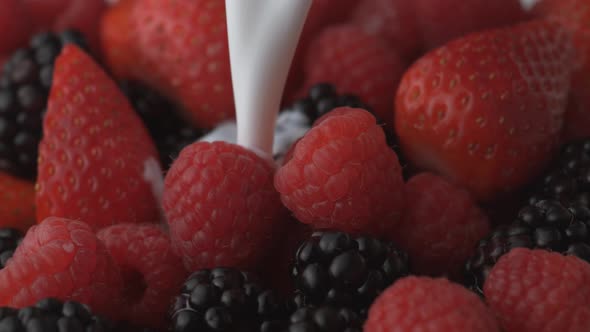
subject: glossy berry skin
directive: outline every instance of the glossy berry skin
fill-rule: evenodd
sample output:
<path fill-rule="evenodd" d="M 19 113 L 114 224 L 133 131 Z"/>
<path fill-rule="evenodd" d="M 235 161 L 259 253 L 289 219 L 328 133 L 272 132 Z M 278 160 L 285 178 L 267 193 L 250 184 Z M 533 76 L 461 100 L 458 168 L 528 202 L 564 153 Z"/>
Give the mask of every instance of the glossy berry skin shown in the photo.
<path fill-rule="evenodd" d="M 407 277 L 397 282 L 383 293 L 373 304 L 370 309 L 368 318 L 364 326 L 364 332 L 420 332 L 425 331 L 450 332 L 454 331 L 469 332 L 500 332 L 500 329 L 493 315 L 479 298 L 458 284 L 454 284 L 445 279 L 433 279 L 425 277 Z"/>
<path fill-rule="evenodd" d="M 87 44 L 85 38 L 79 32 L 72 30 L 65 30 L 58 33 L 38 33 L 30 38 L 29 46 L 14 51 L 3 68 L 0 78 L 0 169 L 20 177 L 30 180 L 36 179 L 37 171 L 38 146 L 42 136 L 42 123 L 46 110 L 48 97 L 52 82 L 54 63 L 64 45 L 70 43 L 75 44 L 87 51 Z"/>
<path fill-rule="evenodd" d="M 488 236 L 479 242 L 473 256 L 466 263 L 466 280 L 469 287 L 477 292 L 482 292 L 484 283 L 491 270 L 501 257 L 516 248 L 542 249 L 559 253 L 575 256 L 590 263 L 590 208 L 578 205 L 563 205 L 557 201 L 547 200 L 538 202 L 533 205 L 524 206 L 519 212 L 515 221 L 509 225 L 499 226 Z"/>
<path fill-rule="evenodd" d="M 116 331 L 113 323 L 102 317 L 95 315 L 87 305 L 72 301 L 67 301 L 63 302 L 53 298 L 45 298 L 33 305 L 17 309 L 16 308 L 4 307 L 0 308 L 0 330 L 10 332 L 54 331 L 65 332 L 97 331 L 112 332 Z"/>
<path fill-rule="evenodd" d="M 21 242 L 23 238 L 23 234 L 18 230 L 11 228 L 0 228 L 0 269 L 3 269 L 6 265 L 7 261 L 12 257 L 17 247 Z"/>
<path fill-rule="evenodd" d="M 181 111 L 173 102 L 162 96 L 156 91 L 140 83 L 125 81 L 120 84 L 122 90 L 129 100 L 134 109 L 143 121 L 151 136 L 158 150 L 161 163 L 166 170 L 183 148 L 194 142 L 202 135 L 202 131 L 188 123 L 181 115 Z"/>
<path fill-rule="evenodd" d="M 149 224 L 120 224 L 104 228 L 97 233 L 97 237 L 102 241 L 122 274 L 124 285 L 122 297 L 124 304 L 122 308 L 124 319 L 139 326 L 161 328 L 166 325 L 168 308 L 170 303 L 188 274 L 184 268 L 181 259 L 172 252 L 171 245 L 169 237 L 159 225 Z"/>
<path fill-rule="evenodd" d="M 7 264 L 0 272 L 0 306 L 8 306 L 19 307 L 31 305 L 44 298 L 53 297 L 63 300 L 79 301 L 90 305 L 96 312 L 117 317 L 118 302 L 122 286 L 119 272 L 105 248 L 96 237 L 92 229 L 82 222 L 53 217 L 45 220 L 40 224 L 31 228 Z"/>
<path fill-rule="evenodd" d="M 334 110 L 317 120 L 314 126 L 294 147 L 290 158 L 276 173 L 274 182 L 283 202 L 291 211 L 299 221 L 309 224 L 316 228 L 335 229 L 343 231 L 378 235 L 393 229 L 399 220 L 403 204 L 403 182 L 400 165 L 396 154 L 387 144 L 383 130 L 376 122 L 375 117 L 365 110 L 345 107 Z"/>
<path fill-rule="evenodd" d="M 305 61 L 305 77 L 304 88 L 308 89 L 313 85 L 319 82 L 332 82 L 340 94 L 353 94 L 359 96 L 389 128 L 393 128 L 393 115 L 392 111 L 393 95 L 406 66 L 404 62 L 393 48 L 378 37 L 369 34 L 356 25 L 349 24 L 328 27 L 318 34 L 311 43 L 307 51 Z"/>
<path fill-rule="evenodd" d="M 137 80 L 155 88 L 166 96 L 182 105 L 195 126 L 202 128 L 212 128 L 220 122 L 234 117 L 233 95 L 232 90 L 224 3 L 216 0 L 179 1 L 167 0 L 148 0 L 146 1 L 135 1 L 129 4 L 122 3 L 123 8 L 115 15 L 103 20 L 102 30 L 109 32 L 102 40 L 103 48 L 107 49 L 107 61 L 120 78 Z M 122 30 L 124 35 L 118 35 Z"/>
<path fill-rule="evenodd" d="M 361 320 L 356 313 L 348 309 L 329 306 L 311 307 L 306 307 L 300 308 L 291 314 L 286 331 L 289 332 L 333 332 L 362 332 L 362 326 Z"/>
<path fill-rule="evenodd" d="M 558 200 L 565 204 L 575 204 L 590 207 L 590 139 L 585 139 L 568 143 L 562 146 L 560 154 L 555 158 L 555 162 L 540 180 L 536 182 L 533 186 L 532 194 L 529 198 L 529 203 L 534 204 L 539 201 L 549 199 L 553 199 Z"/>
<path fill-rule="evenodd" d="M 377 36 L 387 41 L 404 59 L 408 60 L 413 59 L 416 54 L 420 51 L 422 42 L 421 34 L 417 24 L 417 19 L 415 13 L 415 2 L 402 0 L 362 0 L 353 10 L 352 21 L 363 28 L 368 33 Z"/>
<path fill-rule="evenodd" d="M 479 199 L 488 200 L 520 187 L 537 175 L 547 163 L 559 143 L 571 74 L 572 46 L 569 34 L 558 24 L 541 21 L 533 21 L 516 26 L 475 33 L 456 40 L 423 56 L 405 73 L 396 96 L 395 125 L 402 149 L 409 160 L 420 168 L 436 172 L 469 190 Z"/>
<path fill-rule="evenodd" d="M 254 332 L 268 332 L 281 331 L 286 308 L 277 298 L 273 291 L 264 288 L 254 276 L 245 272 L 230 268 L 217 268 L 210 270 L 200 270 L 193 273 L 185 282 L 171 309 L 172 332 L 191 332 L 195 331 L 212 332 L 231 332 L 235 331 Z"/>
<path fill-rule="evenodd" d="M 113 224 L 125 222 L 154 222 L 160 220 L 159 199 L 162 187 L 162 175 L 155 147 L 141 121 L 117 86 L 97 64 L 80 49 L 68 44 L 56 61 L 53 82 L 43 126 L 44 135 L 39 147 L 39 158 L 36 200 L 38 222 L 51 215 L 83 220 L 96 229 Z"/>
<path fill-rule="evenodd" d="M 515 249 L 500 260 L 492 270 L 485 284 L 484 290 L 487 302 L 498 318 L 505 332 L 539 332 L 562 331 L 582 332 L 590 330 L 590 286 L 590 264 L 575 257 L 569 257 L 541 250 Z"/>
<path fill-rule="evenodd" d="M 459 0 L 443 0 L 435 2 L 428 0 L 417 0 L 412 2 L 414 7 L 417 23 L 423 42 L 423 48 L 427 50 L 440 46 L 453 39 L 461 37 L 472 32 L 513 25 L 527 18 L 527 14 L 523 9 L 519 0 L 498 0 L 494 1 L 480 0 L 463 1 Z"/>
<path fill-rule="evenodd" d="M 292 274 L 296 289 L 295 304 L 300 307 L 307 305 L 321 306 L 325 304 L 340 307 L 347 307 L 354 310 L 361 315 L 365 315 L 370 305 L 379 294 L 397 280 L 409 273 L 409 267 L 407 254 L 397 249 L 393 243 L 381 241 L 370 237 L 353 237 L 348 234 L 339 232 L 315 232 L 309 239 L 302 243 L 296 254 Z"/>
<path fill-rule="evenodd" d="M 35 224 L 35 191 L 33 183 L 17 178 L 5 173 L 0 172 L 0 200 L 2 203 L 0 206 L 0 227 L 6 227 L 15 228 L 24 233 L 30 226 Z"/>
<path fill-rule="evenodd" d="M 198 142 L 185 147 L 172 165 L 166 176 L 163 203 L 174 251 L 183 259 L 185 267 L 189 270 L 227 266 L 254 267 L 267 253 L 268 249 L 273 247 L 275 239 L 274 235 L 280 226 L 285 212 L 278 195 L 274 189 L 272 183 L 274 169 L 270 162 L 261 158 L 253 152 L 240 146 L 223 142 Z"/>
<path fill-rule="evenodd" d="M 489 233 L 490 227 L 488 219 L 468 192 L 451 184 L 442 178 L 429 173 L 422 173 L 410 178 L 405 187 L 406 203 L 406 212 L 402 221 L 390 236 L 400 247 L 407 252 L 412 263 L 412 272 L 417 273 L 438 276 L 456 276 L 462 269 L 465 260 L 469 258 L 478 241 Z"/>
<path fill-rule="evenodd" d="M 576 53 L 575 61 L 576 67 L 571 84 L 570 97 L 564 125 L 563 140 L 568 141 L 583 139 L 590 136 L 590 117 L 587 113 L 587 110 L 590 105 L 590 81 L 589 77 L 590 73 L 590 36 L 587 30 L 587 22 L 590 18 L 590 6 L 587 0 L 540 0 L 533 9 L 533 14 L 537 17 L 556 21 L 560 23 L 572 34 Z"/>

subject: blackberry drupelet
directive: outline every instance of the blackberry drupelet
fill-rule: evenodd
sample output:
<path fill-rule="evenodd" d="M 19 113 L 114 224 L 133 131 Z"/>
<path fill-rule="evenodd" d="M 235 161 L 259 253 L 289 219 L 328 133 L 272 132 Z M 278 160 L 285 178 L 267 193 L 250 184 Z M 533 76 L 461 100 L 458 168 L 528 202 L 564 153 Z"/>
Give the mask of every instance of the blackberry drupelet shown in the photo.
<path fill-rule="evenodd" d="M 33 36 L 30 41 L 29 47 L 16 50 L 5 64 L 0 77 L 0 170 L 28 179 L 35 179 L 37 170 L 37 163 L 38 145 L 42 136 L 42 119 L 46 110 L 46 104 L 52 81 L 53 67 L 54 62 L 64 45 L 68 43 L 75 43 L 83 49 L 87 49 L 83 36 L 75 31 L 67 30 L 57 34 L 45 32 Z"/>
<path fill-rule="evenodd" d="M 590 139 L 580 141 L 566 144 L 550 169 L 537 185 L 534 186 L 533 193 L 529 200 L 530 204 L 546 199 L 556 199 L 561 201 L 566 204 L 575 204 L 579 203 L 590 208 Z"/>
<path fill-rule="evenodd" d="M 171 311 L 172 323 L 172 332 L 192 332 L 196 331 L 205 332 L 211 331 L 222 332 L 265 332 L 280 331 L 286 317 L 286 306 L 278 300 L 274 292 L 263 287 L 253 275 L 231 268 L 217 268 L 210 270 L 201 270 L 192 274 L 184 284 L 181 293 L 176 299 Z"/>
<path fill-rule="evenodd" d="M 143 121 L 154 141 L 158 150 L 162 164 L 167 169 L 170 164 L 178 155 L 181 150 L 188 145 L 194 142 L 203 135 L 202 131 L 192 126 L 180 116 L 180 110 L 170 101 L 157 93 L 157 92 L 146 86 L 135 82 L 125 81 L 120 83 L 120 87 L 130 101 L 132 105 Z"/>
<path fill-rule="evenodd" d="M 352 309 L 364 316 L 372 302 L 381 292 L 400 278 L 407 275 L 409 271 L 407 254 L 397 249 L 393 243 L 381 241 L 370 237 L 354 237 L 348 234 L 340 232 L 316 232 L 298 248 L 292 275 L 294 279 L 296 291 L 294 302 L 299 307 L 310 305 L 320 306 L 325 304 Z"/>
<path fill-rule="evenodd" d="M 0 308 L 0 331 L 13 332 L 36 332 L 40 331 L 79 332 L 104 332 L 115 331 L 112 324 L 108 321 L 98 316 L 93 315 L 89 308 L 82 304 L 71 301 L 64 302 L 54 299 L 49 298 L 40 301 L 34 306 L 19 309 L 5 308 Z"/>
<path fill-rule="evenodd" d="M 317 119 L 335 108 L 345 106 L 361 108 L 371 111 L 370 107 L 362 102 L 359 97 L 351 94 L 342 95 L 338 95 L 334 86 L 328 83 L 318 83 L 310 88 L 307 96 L 296 101 L 289 107 L 285 110 L 298 111 L 304 113 L 308 118 L 311 124 Z"/>
<path fill-rule="evenodd" d="M 362 321 L 355 312 L 345 308 L 337 308 L 329 306 L 313 307 L 306 306 L 296 310 L 291 316 L 286 331 L 291 332 L 362 332 Z"/>
<path fill-rule="evenodd" d="M 543 249 L 569 255 L 573 255 L 590 262 L 590 209 L 580 204 L 567 206 L 556 200 L 545 200 L 524 207 L 520 210 L 517 219 L 509 225 L 503 225 L 494 230 L 489 236 L 480 241 L 474 255 L 468 261 L 466 265 L 466 281 L 469 288 L 481 294 L 486 277 L 500 257 L 515 248 Z"/>
<path fill-rule="evenodd" d="M 0 269 L 4 268 L 7 262 L 12 256 L 17 247 L 23 239 L 23 234 L 18 230 L 10 228 L 0 228 Z"/>

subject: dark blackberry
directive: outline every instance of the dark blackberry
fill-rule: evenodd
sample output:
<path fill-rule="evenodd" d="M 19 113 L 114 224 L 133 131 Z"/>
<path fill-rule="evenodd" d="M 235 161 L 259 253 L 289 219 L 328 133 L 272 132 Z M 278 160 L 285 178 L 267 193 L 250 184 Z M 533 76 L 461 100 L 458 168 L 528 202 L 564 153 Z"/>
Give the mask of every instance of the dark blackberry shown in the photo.
<path fill-rule="evenodd" d="M 263 288 L 259 282 L 250 274 L 231 268 L 218 268 L 211 270 L 203 270 L 193 273 L 184 284 L 181 293 L 176 299 L 172 309 L 172 331 L 177 332 L 192 332 L 196 331 L 205 332 L 211 331 L 222 332 L 263 332 L 280 331 L 286 316 L 286 308 L 277 298 L 273 291 Z"/>
<path fill-rule="evenodd" d="M 57 34 L 45 32 L 37 34 L 30 39 L 29 47 L 16 50 L 5 64 L 0 79 L 0 169 L 27 179 L 32 179 L 36 178 L 38 145 L 42 135 L 42 119 L 46 110 L 47 99 L 51 85 L 54 61 L 66 43 L 75 43 L 83 49 L 87 49 L 83 36 L 75 31 L 67 30 Z"/>
<path fill-rule="evenodd" d="M 107 320 L 93 314 L 87 306 L 73 301 L 62 302 L 55 299 L 49 298 L 39 301 L 36 305 L 19 309 L 7 308 L 8 307 L 0 308 L 0 331 L 7 332 L 45 332 L 49 331 L 70 332 L 102 332 L 115 331 L 113 325 Z"/>
<path fill-rule="evenodd" d="M 590 209 L 579 204 L 566 206 L 555 200 L 545 200 L 524 207 L 520 210 L 517 219 L 509 225 L 503 225 L 494 230 L 489 236 L 480 241 L 473 257 L 469 259 L 466 265 L 466 281 L 469 288 L 481 294 L 484 282 L 488 274 L 500 257 L 515 248 L 543 249 L 569 255 L 573 255 L 590 262 Z"/>
<path fill-rule="evenodd" d="M 160 95 L 155 91 L 144 85 L 134 82 L 125 81 L 120 83 L 121 88 L 130 101 L 136 111 L 142 119 L 154 141 L 158 150 L 162 164 L 167 168 L 183 148 L 194 142 L 203 135 L 202 131 L 192 126 L 180 116 L 180 111 L 172 102 Z"/>
<path fill-rule="evenodd" d="M 375 114 L 370 106 L 362 101 L 359 97 L 353 94 L 346 94 L 340 95 L 336 92 L 336 88 L 331 83 L 318 83 L 310 88 L 307 96 L 296 101 L 282 111 L 296 111 L 305 114 L 309 121 L 309 125 L 313 124 L 315 120 L 336 108 L 346 106 L 365 109 L 373 114 L 377 118 L 377 122 L 381 125 L 384 131 L 386 139 L 388 145 L 394 149 L 400 159 L 402 166 L 407 165 L 406 161 L 402 158 L 402 154 L 394 134 L 390 131 L 381 119 Z"/>
<path fill-rule="evenodd" d="M 291 316 L 286 329 L 287 332 L 362 332 L 362 321 L 355 312 L 348 309 L 325 306 L 315 308 L 307 306 L 296 310 Z"/>
<path fill-rule="evenodd" d="M 407 275 L 409 271 L 407 254 L 397 249 L 391 242 L 387 242 L 368 237 L 354 237 L 348 234 L 340 232 L 316 232 L 299 247 L 295 259 L 295 263 L 292 274 L 295 283 L 296 293 L 294 301 L 297 306 L 315 305 L 317 306 L 326 304 L 353 309 L 364 316 L 370 305 L 381 292 L 399 278 Z"/>
<path fill-rule="evenodd" d="M 0 228 L 0 269 L 4 268 L 8 260 L 12 257 L 15 250 L 22 240 L 23 234 L 18 230 L 11 228 Z"/>
<path fill-rule="evenodd" d="M 590 208 L 590 139 L 586 140 L 580 141 L 567 144 L 562 148 L 561 152 L 549 170 L 538 183 L 534 186 L 533 193 L 529 200 L 530 204 L 546 199 L 556 199 L 566 204 L 575 204 L 579 203 Z"/>

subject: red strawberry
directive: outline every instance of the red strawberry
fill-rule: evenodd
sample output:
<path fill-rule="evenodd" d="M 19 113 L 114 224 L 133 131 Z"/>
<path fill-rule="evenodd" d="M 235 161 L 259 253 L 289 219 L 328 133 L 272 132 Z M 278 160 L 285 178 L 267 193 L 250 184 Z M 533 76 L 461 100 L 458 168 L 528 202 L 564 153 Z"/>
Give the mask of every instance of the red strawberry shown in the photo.
<path fill-rule="evenodd" d="M 35 223 L 35 212 L 34 205 L 35 195 L 34 184 L 27 181 L 15 178 L 5 173 L 0 173 L 0 228 L 15 228 L 25 232 L 29 227 Z"/>
<path fill-rule="evenodd" d="M 31 19 L 35 30 L 42 31 L 48 30 L 59 31 L 66 29 L 75 29 L 83 33 L 86 39 L 93 49 L 98 49 L 98 32 L 100 18 L 106 6 L 105 0 L 22 0 L 23 5 Z"/>
<path fill-rule="evenodd" d="M 122 74 L 156 88 L 185 107 L 187 113 L 196 125 L 209 128 L 226 119 L 233 118 L 234 114 L 224 2 L 217 0 L 176 1 L 172 0 L 142 0 L 130 5 L 127 13 L 115 14 L 116 18 L 104 19 L 102 31 L 113 31 L 125 29 L 124 35 L 120 37 L 111 35 L 103 37 L 103 47 L 107 56 L 107 62 L 115 69 L 115 73 Z M 126 41 L 130 53 L 112 57 L 111 38 L 113 46 L 121 51 L 121 42 Z M 119 68 L 128 67 L 123 74 Z"/>
<path fill-rule="evenodd" d="M 20 0 L 2 0 L 0 3 L 0 54 L 8 54 L 19 47 L 25 46 L 27 43 L 29 35 L 31 32 L 30 20 L 25 9 Z"/>
<path fill-rule="evenodd" d="M 421 43 L 421 37 L 416 23 L 416 19 L 414 11 L 414 2 L 403 0 L 363 0 L 355 10 L 353 18 L 354 22 L 364 28 L 366 32 L 379 36 L 389 42 L 404 58 L 409 59 L 413 58 L 419 50 Z"/>
<path fill-rule="evenodd" d="M 572 46 L 569 34 L 558 24 L 536 21 L 512 27 L 486 31 L 470 35 L 452 42 L 422 57 L 407 71 L 400 85 L 396 99 L 395 123 L 401 146 L 407 158 L 421 168 L 436 171 L 469 190 L 480 199 L 489 199 L 502 192 L 518 188 L 538 174 L 550 158 L 559 141 L 567 99 L 571 69 Z"/>
<path fill-rule="evenodd" d="M 562 24 L 572 33 L 576 52 L 576 70 L 573 77 L 570 98 L 565 121 L 564 136 L 565 140 L 572 140 L 590 137 L 590 114 L 588 110 L 590 106 L 590 27 L 587 26 L 590 19 L 590 1 L 586 0 L 543 0 L 533 9 L 535 15 L 555 20 Z"/>
<path fill-rule="evenodd" d="M 424 47 L 428 50 L 444 44 L 452 39 L 463 36 L 469 33 L 490 28 L 496 28 L 516 23 L 528 17 L 521 5 L 520 0 L 435 0 L 414 0 L 414 4 L 419 27 L 424 41 Z"/>
<path fill-rule="evenodd" d="M 133 76 L 131 72 L 130 64 L 134 63 L 138 57 L 130 27 L 129 16 L 135 4 L 135 0 L 125 0 L 119 2 L 108 9 L 101 19 L 100 30 L 101 48 L 104 56 L 104 60 L 113 74 L 118 77 L 129 77 Z"/>
<path fill-rule="evenodd" d="M 395 50 L 377 36 L 370 35 L 357 26 L 351 25 L 342 25 L 328 28 L 316 37 L 310 46 L 306 59 L 305 68 L 306 81 L 305 88 L 306 92 L 312 85 L 322 82 L 329 82 L 335 85 L 339 93 L 351 93 L 357 95 L 370 106 L 374 109 L 376 115 L 392 128 L 392 112 L 393 94 L 406 66 Z"/>
<path fill-rule="evenodd" d="M 48 102 L 48 107 L 43 126 L 44 137 L 40 143 L 36 202 L 37 206 L 37 220 L 41 221 L 50 215 L 84 221 L 96 228 L 122 222 L 150 222 L 159 220 L 159 204 L 157 198 L 161 189 L 162 176 L 155 147 L 142 123 L 116 85 L 84 52 L 72 45 L 67 45 L 56 60 L 53 78 L 53 83 Z"/>

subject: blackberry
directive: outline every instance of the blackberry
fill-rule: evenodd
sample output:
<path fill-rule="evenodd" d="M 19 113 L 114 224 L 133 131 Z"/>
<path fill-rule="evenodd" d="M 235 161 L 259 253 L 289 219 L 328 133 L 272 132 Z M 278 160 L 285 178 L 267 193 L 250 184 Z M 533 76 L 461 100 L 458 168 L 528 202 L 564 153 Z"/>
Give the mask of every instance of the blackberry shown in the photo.
<path fill-rule="evenodd" d="M 64 45 L 68 43 L 75 43 L 83 49 L 87 49 L 83 36 L 75 31 L 67 30 L 57 34 L 46 32 L 37 34 L 30 39 L 29 47 L 16 50 L 5 64 L 0 77 L 0 170 L 5 171 L 26 179 L 35 179 L 37 170 L 37 163 L 38 145 L 42 136 L 42 119 L 45 113 L 47 100 L 52 81 L 53 68 L 54 62 Z"/>
<path fill-rule="evenodd" d="M 352 94 L 338 95 L 334 86 L 328 83 L 318 83 L 310 88 L 307 96 L 296 101 L 289 107 L 285 110 L 298 111 L 304 113 L 307 117 L 311 124 L 320 117 L 338 107 L 346 106 L 364 109 L 371 112 L 371 108 L 360 100 L 360 98 Z"/>
<path fill-rule="evenodd" d="M 362 332 L 362 321 L 355 312 L 345 308 L 338 308 L 327 306 L 315 307 L 304 307 L 297 310 L 291 315 L 286 331 L 291 332 Z"/>
<path fill-rule="evenodd" d="M 340 232 L 316 232 L 300 246 L 297 252 L 292 275 L 295 283 L 296 293 L 294 301 L 297 306 L 315 305 L 317 306 L 325 304 L 352 309 L 364 316 L 374 299 L 385 289 L 398 279 L 408 274 L 409 270 L 407 254 L 399 250 L 390 242 L 386 242 L 368 237 L 354 237 L 348 234 Z"/>
<path fill-rule="evenodd" d="M 172 309 L 172 328 L 174 332 L 212 331 L 221 332 L 225 331 L 238 332 L 262 332 L 281 331 L 281 327 L 286 316 L 286 306 L 280 302 L 273 291 L 263 288 L 256 278 L 252 275 L 232 268 L 216 268 L 211 270 L 201 270 L 192 274 L 184 284 L 181 293 L 176 299 Z"/>
<path fill-rule="evenodd" d="M 115 331 L 113 325 L 108 321 L 100 317 L 93 314 L 87 306 L 73 301 L 62 302 L 55 299 L 49 298 L 39 301 L 36 305 L 19 309 L 7 308 L 8 307 L 0 308 L 0 331 L 7 332 L 44 332 L 49 331 L 72 332 L 102 332 Z"/>
<path fill-rule="evenodd" d="M 546 199 L 556 199 L 566 204 L 582 204 L 590 208 L 590 139 L 583 140 L 571 143 L 565 145 L 550 170 L 545 174 L 539 183 L 534 186 L 533 193 L 529 200 L 530 204 Z"/>
<path fill-rule="evenodd" d="M 479 242 L 474 255 L 468 261 L 466 265 L 466 281 L 469 288 L 481 294 L 483 285 L 487 276 L 500 257 L 515 248 L 543 249 L 569 255 L 573 255 L 590 262 L 590 209 L 580 204 L 572 205 L 565 205 L 556 200 L 544 200 L 524 207 L 520 210 L 515 221 L 508 225 L 502 225 L 497 228 L 487 237 Z"/>
<path fill-rule="evenodd" d="M 146 86 L 135 82 L 125 81 L 120 83 L 121 89 L 128 98 L 134 108 L 145 124 L 157 147 L 162 164 L 166 167 L 176 158 L 181 150 L 188 145 L 194 142 L 203 135 L 202 131 L 193 127 L 180 116 L 180 111 L 172 102 L 160 95 L 152 89 Z"/>
<path fill-rule="evenodd" d="M 4 268 L 8 260 L 12 257 L 15 250 L 22 240 L 23 236 L 21 232 L 18 230 L 10 228 L 0 228 L 0 269 Z"/>

